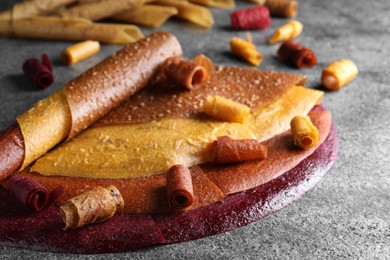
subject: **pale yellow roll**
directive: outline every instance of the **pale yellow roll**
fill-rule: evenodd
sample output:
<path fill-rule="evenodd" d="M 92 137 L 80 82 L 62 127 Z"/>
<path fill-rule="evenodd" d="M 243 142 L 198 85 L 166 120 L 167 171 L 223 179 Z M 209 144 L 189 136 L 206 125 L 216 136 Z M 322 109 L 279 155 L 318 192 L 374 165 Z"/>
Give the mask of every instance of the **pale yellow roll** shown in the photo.
<path fill-rule="evenodd" d="M 98 41 L 93 41 L 89 40 L 87 41 L 81 42 L 71 46 L 66 49 L 62 54 L 62 59 L 65 64 L 69 65 L 74 64 L 95 54 L 99 52 L 100 48 L 100 45 Z"/>
<path fill-rule="evenodd" d="M 332 90 L 337 90 L 350 82 L 356 77 L 358 73 L 358 69 L 354 62 L 350 60 L 343 60 L 337 61 L 332 63 L 328 66 L 323 69 L 322 74 L 322 83 L 327 89 Z"/>
<path fill-rule="evenodd" d="M 290 126 L 291 124 L 291 131 L 293 136 L 294 144 L 299 147 L 306 150 L 316 146 L 318 144 L 319 138 L 319 133 L 317 129 L 313 124 L 308 116 L 295 116 L 292 120 Z"/>
<path fill-rule="evenodd" d="M 129 10 L 117 14 L 111 17 L 112 19 L 146 26 L 154 27 L 158 27 L 162 25 L 166 20 L 173 16 L 178 14 L 178 10 L 174 7 L 167 6 L 151 5 L 145 5 Z"/>
<path fill-rule="evenodd" d="M 291 20 L 286 24 L 280 27 L 276 30 L 275 31 L 273 35 L 269 40 L 269 44 L 273 44 L 275 43 L 293 39 L 302 33 L 303 28 L 303 24 L 300 22 L 295 20 Z"/>
<path fill-rule="evenodd" d="M 236 55 L 243 58 L 244 59 L 250 63 L 255 66 L 259 66 L 261 63 L 263 59 L 263 57 L 261 53 L 257 51 L 256 46 L 250 42 L 243 39 L 237 37 L 233 37 L 230 42 L 230 47 L 232 52 Z"/>
<path fill-rule="evenodd" d="M 258 4 L 259 5 L 263 5 L 266 1 L 267 0 L 247 0 L 247 1 Z"/>
<path fill-rule="evenodd" d="M 178 12 L 177 17 L 190 22 L 198 25 L 205 28 L 211 28 L 214 22 L 213 16 L 209 10 L 205 7 L 190 3 L 186 1 L 170 0 L 157 0 L 155 4 L 167 6 L 172 6 L 177 8 Z"/>
<path fill-rule="evenodd" d="M 27 1 L 15 4 L 12 9 L 0 13 L 0 17 L 10 16 L 12 20 L 28 18 L 45 14 L 51 11 L 72 3 L 76 2 L 78 0 L 55 0 L 57 1 L 49 0 L 33 0 L 31 1 Z"/>
<path fill-rule="evenodd" d="M 208 96 L 204 105 L 204 112 L 209 115 L 217 119 L 224 121 L 241 123 L 245 123 L 248 116 L 250 112 L 250 108 L 247 106 L 226 98 L 219 96 Z"/>
<path fill-rule="evenodd" d="M 94 23 L 88 20 L 80 18 L 67 18 L 67 19 L 56 17 L 35 17 L 27 19 L 14 20 L 10 26 L 10 28 L 0 28 L 3 29 L 0 33 L 6 33 L 11 31 L 13 36 L 24 38 L 28 38 L 54 40 L 67 40 L 74 41 L 93 40 L 106 43 L 119 44 L 126 44 L 134 42 L 145 36 L 143 34 L 137 26 L 132 25 L 116 24 Z"/>
<path fill-rule="evenodd" d="M 104 18 L 108 18 L 117 13 L 134 8 L 141 5 L 143 1 L 141 0 L 118 0 L 114 1 L 110 0 L 101 0 L 103 1 L 82 4 L 74 6 L 59 13 L 60 16 L 69 18 L 72 17 L 76 17 L 88 19 L 94 21 L 100 20 Z"/>
<path fill-rule="evenodd" d="M 217 8 L 230 9 L 235 7 L 235 3 L 234 0 L 188 0 L 191 2 L 197 4 L 213 7 Z"/>

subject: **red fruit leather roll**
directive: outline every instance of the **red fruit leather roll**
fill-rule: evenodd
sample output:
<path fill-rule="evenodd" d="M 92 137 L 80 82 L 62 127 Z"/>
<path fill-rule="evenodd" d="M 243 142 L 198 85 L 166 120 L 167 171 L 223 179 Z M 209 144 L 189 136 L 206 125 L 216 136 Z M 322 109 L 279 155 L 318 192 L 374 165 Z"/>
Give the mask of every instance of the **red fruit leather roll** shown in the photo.
<path fill-rule="evenodd" d="M 270 26 L 271 22 L 270 16 L 270 12 L 266 6 L 258 6 L 253 8 L 243 9 L 234 11 L 231 15 L 231 24 L 232 28 L 237 29 L 264 29 Z"/>
<path fill-rule="evenodd" d="M 47 189 L 35 180 L 31 178 L 24 177 L 18 174 L 16 174 L 8 179 L 7 184 L 8 192 L 14 196 L 27 208 L 34 211 L 38 211 L 45 207 L 51 206 L 58 198 L 63 192 L 63 190 L 60 186 L 54 190 L 50 194 Z"/>
<path fill-rule="evenodd" d="M 43 54 L 42 57 L 42 64 L 46 67 L 52 72 L 52 65 L 50 60 L 47 54 Z"/>
<path fill-rule="evenodd" d="M 218 137 L 217 141 L 214 141 L 212 149 L 212 162 L 219 164 L 239 162 L 250 160 L 261 159 L 266 158 L 266 147 L 260 143 L 253 139 L 234 140 L 227 136 Z"/>
<path fill-rule="evenodd" d="M 163 65 L 164 72 L 168 78 L 190 90 L 194 88 L 194 86 L 198 85 L 204 82 L 207 78 L 207 72 L 205 68 L 199 65 L 192 61 L 187 61 L 180 57 L 173 57 L 166 59 Z"/>
<path fill-rule="evenodd" d="M 193 191 L 192 178 L 190 170 L 186 167 L 182 165 L 173 165 L 169 170 L 167 174 L 167 188 L 168 202 L 170 207 L 175 210 L 182 210 L 192 205 L 194 201 L 194 195 Z"/>
<path fill-rule="evenodd" d="M 23 162 L 24 156 L 24 143 L 22 133 L 17 123 L 9 127 L 2 132 L 0 132 L 0 145 L 1 149 L 0 156 L 0 181 L 4 179 L 11 174 L 19 169 Z"/>
<path fill-rule="evenodd" d="M 25 74 L 34 84 L 36 86 L 41 89 L 44 89 L 53 84 L 54 78 L 52 71 L 52 67 L 49 59 L 47 55 L 43 53 L 42 58 L 42 62 L 35 58 L 29 59 L 24 62 L 23 66 L 23 70 Z"/>
<path fill-rule="evenodd" d="M 277 52 L 278 59 L 283 62 L 294 66 L 300 69 L 303 68 L 307 68 L 315 66 L 317 63 L 317 59 L 315 53 L 311 50 L 304 46 L 291 40 L 283 43 L 280 47 Z"/>

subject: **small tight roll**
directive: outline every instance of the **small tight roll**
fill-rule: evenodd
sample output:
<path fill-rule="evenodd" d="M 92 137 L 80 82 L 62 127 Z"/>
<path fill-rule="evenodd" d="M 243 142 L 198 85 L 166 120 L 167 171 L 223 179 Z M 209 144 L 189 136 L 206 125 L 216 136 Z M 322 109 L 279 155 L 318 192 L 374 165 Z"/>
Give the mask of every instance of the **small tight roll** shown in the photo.
<path fill-rule="evenodd" d="M 206 56 L 202 54 L 201 54 L 190 60 L 193 62 L 200 66 L 201 66 L 205 69 L 206 73 L 206 80 L 209 79 L 214 69 L 214 65 L 212 60 Z"/>
<path fill-rule="evenodd" d="M 190 170 L 186 167 L 182 165 L 173 165 L 169 170 L 167 174 L 167 188 L 168 202 L 170 206 L 173 210 L 183 210 L 189 207 L 193 204 L 194 200 L 194 195 L 192 182 L 192 178 Z"/>
<path fill-rule="evenodd" d="M 283 17 L 287 18 L 291 18 L 296 16 L 298 12 L 298 1 L 294 0 L 267 0 L 265 4 L 268 8 L 270 12 L 271 16 Z"/>
<path fill-rule="evenodd" d="M 248 106 L 220 96 L 208 96 L 204 104 L 204 112 L 209 115 L 219 120 L 226 121 L 230 122 L 245 123 L 248 116 L 250 112 L 250 108 Z"/>
<path fill-rule="evenodd" d="M 74 64 L 95 54 L 99 52 L 100 48 L 100 45 L 98 41 L 87 40 L 76 44 L 66 48 L 61 57 L 64 63 L 68 65 Z"/>
<path fill-rule="evenodd" d="M 181 57 L 173 57 L 166 59 L 163 65 L 164 72 L 167 77 L 173 81 L 186 88 L 190 90 L 202 83 L 207 79 L 207 72 L 205 68 L 192 61 L 185 60 Z"/>
<path fill-rule="evenodd" d="M 350 60 L 343 60 L 337 61 L 332 63 L 328 66 L 323 69 L 322 74 L 322 83 L 327 89 L 332 90 L 337 90 L 351 81 L 356 77 L 358 73 L 358 69 L 354 62 Z"/>
<path fill-rule="evenodd" d="M 277 52 L 277 56 L 279 60 L 283 62 L 291 65 L 300 69 L 305 68 L 309 68 L 314 66 L 317 64 L 317 60 L 316 56 L 314 52 L 308 48 L 294 41 L 290 40 L 283 43 L 280 47 Z"/>
<path fill-rule="evenodd" d="M 294 142 L 295 145 L 301 148 L 306 150 L 316 146 L 318 144 L 319 138 L 319 133 L 317 129 L 313 124 L 308 116 L 296 116 L 292 119 L 291 124 L 291 131 L 293 136 Z"/>
<path fill-rule="evenodd" d="M 231 25 L 233 29 L 241 30 L 256 29 L 264 29 L 270 26 L 271 22 L 270 13 L 266 6 L 256 6 L 256 7 L 238 10 L 234 11 L 231 15 Z"/>
<path fill-rule="evenodd" d="M 300 21 L 292 20 L 277 29 L 269 40 L 269 44 L 273 44 L 275 43 L 293 39 L 299 35 L 300 35 L 303 29 L 303 25 Z"/>
<path fill-rule="evenodd" d="M 266 158 L 266 147 L 254 139 L 234 140 L 227 136 L 221 136 L 213 143 L 211 159 L 214 163 L 218 164 L 233 163 L 245 161 L 249 160 L 262 159 Z"/>
<path fill-rule="evenodd" d="M 26 177 L 24 177 L 20 174 L 16 174 L 9 178 L 6 183 L 6 187 L 9 193 L 13 195 L 18 201 L 22 203 L 24 207 L 30 210 L 34 211 L 38 211 L 44 208 L 52 205 L 59 197 L 63 193 L 63 189 L 60 185 L 50 193 L 46 188 L 34 179 Z"/>
<path fill-rule="evenodd" d="M 241 38 L 237 37 L 233 37 L 230 42 L 230 47 L 232 52 L 236 55 L 242 58 L 250 63 L 255 66 L 259 66 L 261 63 L 263 59 L 263 55 L 258 51 L 256 47 L 252 42 L 250 37 L 250 33 L 247 41 Z"/>
<path fill-rule="evenodd" d="M 44 89 L 50 86 L 54 81 L 54 77 L 52 71 L 52 66 L 50 61 L 47 55 L 43 53 L 42 57 L 42 61 L 37 60 L 39 59 L 33 58 L 29 59 L 24 62 L 22 68 L 25 74 L 34 84 L 34 85 L 40 89 Z"/>

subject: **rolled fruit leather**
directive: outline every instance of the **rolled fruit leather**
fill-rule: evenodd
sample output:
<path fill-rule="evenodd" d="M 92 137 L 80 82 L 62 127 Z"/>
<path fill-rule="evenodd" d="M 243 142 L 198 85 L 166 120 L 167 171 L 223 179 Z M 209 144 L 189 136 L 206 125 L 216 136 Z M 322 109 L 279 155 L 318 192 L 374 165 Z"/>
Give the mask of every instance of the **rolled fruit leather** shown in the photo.
<path fill-rule="evenodd" d="M 51 0 L 32 0 L 30 1 L 26 1 L 18 3 L 13 6 L 11 10 L 8 10 L 0 13 L 0 19 L 23 19 L 41 15 L 45 14 L 51 11 L 56 9 L 73 3 L 78 0 L 59 0 L 55 1 Z"/>
<path fill-rule="evenodd" d="M 80 4 L 73 7 L 68 8 L 58 13 L 58 15 L 62 17 L 78 17 L 87 19 L 93 21 L 101 20 L 102 19 L 107 18 L 119 12 L 125 11 L 129 11 L 143 4 L 143 0 L 118 0 L 114 1 L 105 0 L 99 1 L 87 3 Z"/>
<path fill-rule="evenodd" d="M 125 100 L 146 85 L 161 64 L 169 57 L 182 55 L 182 50 L 180 44 L 173 34 L 165 32 L 158 32 L 125 47 L 68 83 L 64 87 L 47 98 L 36 103 L 31 109 L 17 117 L 17 124 L 0 133 L 0 145 L 1 150 L 0 157 L 0 181 L 6 178 L 16 171 L 23 169 L 61 141 L 70 139 L 86 128 Z"/>

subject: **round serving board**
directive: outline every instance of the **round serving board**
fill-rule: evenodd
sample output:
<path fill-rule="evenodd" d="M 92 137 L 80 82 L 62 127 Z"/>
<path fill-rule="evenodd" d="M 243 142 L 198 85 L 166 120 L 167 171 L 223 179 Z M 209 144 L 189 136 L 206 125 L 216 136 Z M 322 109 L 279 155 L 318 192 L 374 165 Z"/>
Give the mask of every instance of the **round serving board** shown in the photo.
<path fill-rule="evenodd" d="M 119 214 L 105 222 L 74 230 L 63 230 L 64 224 L 60 217 L 58 208 L 54 206 L 37 213 L 26 212 L 13 197 L 9 196 L 5 189 L 0 188 L 0 244 L 37 250 L 56 252 L 79 253 L 108 253 L 128 251 L 159 244 L 177 243 L 214 235 L 229 231 L 256 221 L 277 211 L 298 199 L 318 184 L 336 160 L 338 149 L 338 137 L 333 124 L 325 142 L 311 155 L 297 166 L 279 177 L 258 187 L 230 195 L 221 201 L 205 207 L 181 213 L 152 215 L 146 214 Z"/>

